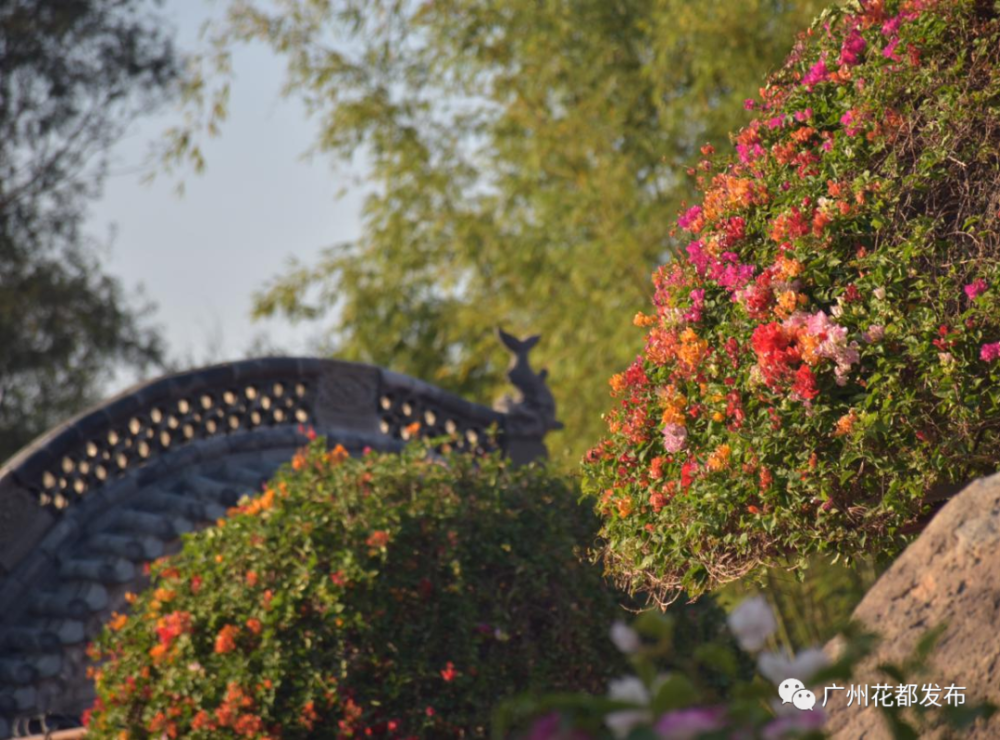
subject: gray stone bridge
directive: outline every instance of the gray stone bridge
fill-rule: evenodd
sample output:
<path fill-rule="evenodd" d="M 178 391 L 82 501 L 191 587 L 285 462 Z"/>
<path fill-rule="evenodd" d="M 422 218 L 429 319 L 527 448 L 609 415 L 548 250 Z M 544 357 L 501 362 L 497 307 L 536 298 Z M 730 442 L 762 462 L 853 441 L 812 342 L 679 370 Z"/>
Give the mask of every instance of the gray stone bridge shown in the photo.
<path fill-rule="evenodd" d="M 469 402 L 419 380 L 370 366 L 333 360 L 285 357 L 229 363 L 165 377 L 139 386 L 52 430 L 0 468 L 0 739 L 73 726 L 93 698 L 84 650 L 113 611 L 126 611 L 125 594 L 144 587 L 143 564 L 179 548 L 181 534 L 215 523 L 243 494 L 254 493 L 304 443 L 306 426 L 356 454 L 365 447 L 396 452 L 410 438 L 452 435 L 454 447 L 477 454 L 498 446 L 518 464 L 544 455 L 543 434 L 558 427 L 543 374 L 535 375 L 526 361 L 533 340 L 522 344 L 505 335 L 504 340 L 515 356 L 509 376 L 521 393 L 494 409 Z"/>

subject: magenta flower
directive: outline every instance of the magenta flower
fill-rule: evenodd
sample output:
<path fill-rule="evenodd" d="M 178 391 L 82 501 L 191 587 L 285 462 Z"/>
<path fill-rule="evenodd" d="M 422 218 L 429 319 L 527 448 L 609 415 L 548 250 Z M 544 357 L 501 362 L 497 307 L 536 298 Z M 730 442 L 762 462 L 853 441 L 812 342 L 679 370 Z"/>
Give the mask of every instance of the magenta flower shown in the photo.
<path fill-rule="evenodd" d="M 794 114 L 795 120 L 799 122 L 804 122 L 808 120 L 812 117 L 813 112 L 811 108 L 806 108 L 806 109 L 798 111 Z"/>
<path fill-rule="evenodd" d="M 994 343 L 984 344 L 981 348 L 980 356 L 981 360 L 989 362 L 1000 359 L 1000 342 L 996 342 Z"/>
<path fill-rule="evenodd" d="M 695 205 L 688 209 L 683 215 L 678 218 L 677 225 L 684 229 L 687 229 L 698 220 L 702 212 L 702 207 Z"/>
<path fill-rule="evenodd" d="M 988 286 L 985 280 L 981 278 L 978 278 L 969 284 L 964 286 L 964 292 L 970 301 L 975 300 L 980 295 L 986 291 Z"/>
<path fill-rule="evenodd" d="M 695 268 L 700 276 L 704 276 L 708 268 L 710 259 L 709 255 L 703 249 L 704 245 L 701 240 L 697 240 L 687 245 L 686 250 L 688 256 L 688 260 Z"/>
<path fill-rule="evenodd" d="M 882 52 L 883 57 L 896 61 L 900 61 L 900 57 L 896 53 L 896 49 L 900 42 L 899 38 L 894 38 L 885 47 Z"/>
<path fill-rule="evenodd" d="M 751 148 L 741 142 L 736 148 L 740 159 L 743 164 L 748 164 L 764 155 L 766 153 L 759 143 L 754 143 Z"/>
<path fill-rule="evenodd" d="M 817 84 L 824 81 L 828 78 L 828 70 L 824 60 L 822 59 L 814 64 L 803 78 L 801 83 L 805 86 L 811 88 Z"/>
<path fill-rule="evenodd" d="M 744 102 L 744 109 L 750 111 L 755 109 L 756 104 L 753 99 L 746 99 Z"/>
<path fill-rule="evenodd" d="M 845 128 L 845 133 L 849 136 L 853 136 L 858 133 L 859 129 L 857 118 L 853 110 L 849 110 L 841 117 L 840 122 Z"/>
<path fill-rule="evenodd" d="M 774 129 L 782 127 L 784 125 L 786 116 L 782 114 L 769 119 L 766 123 L 769 129 Z"/>
<path fill-rule="evenodd" d="M 899 14 L 884 23 L 881 29 L 881 33 L 888 38 L 896 36 L 898 34 L 903 18 L 903 14 Z"/>
<path fill-rule="evenodd" d="M 704 301 L 705 293 L 704 289 L 695 289 L 690 292 L 689 296 L 691 300 L 691 306 L 684 316 L 684 320 L 694 323 L 700 322 L 702 317 L 702 313 L 704 306 Z"/>
<path fill-rule="evenodd" d="M 721 729 L 724 725 L 724 712 L 718 708 L 695 707 L 667 712 L 657 722 L 654 729 L 661 740 L 693 740 L 706 733 Z"/>
<path fill-rule="evenodd" d="M 844 41 L 841 49 L 840 64 L 848 66 L 855 66 L 861 62 L 861 57 L 866 47 L 866 42 L 856 27 L 855 27 Z"/>
<path fill-rule="evenodd" d="M 528 740 L 588 740 L 591 736 L 583 731 L 563 726 L 562 719 L 558 712 L 553 712 L 536 720 L 529 731 Z"/>

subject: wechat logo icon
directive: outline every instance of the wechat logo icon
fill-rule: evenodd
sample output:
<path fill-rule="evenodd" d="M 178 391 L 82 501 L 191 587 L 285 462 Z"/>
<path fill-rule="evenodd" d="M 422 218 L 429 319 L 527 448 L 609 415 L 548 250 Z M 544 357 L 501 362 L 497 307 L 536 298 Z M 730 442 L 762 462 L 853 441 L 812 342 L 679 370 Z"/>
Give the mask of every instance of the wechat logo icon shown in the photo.
<path fill-rule="evenodd" d="M 815 706 L 816 700 L 815 694 L 806 688 L 802 682 L 793 678 L 783 680 L 778 688 L 778 692 L 783 704 L 792 703 L 797 709 L 805 711 L 811 710 Z"/>

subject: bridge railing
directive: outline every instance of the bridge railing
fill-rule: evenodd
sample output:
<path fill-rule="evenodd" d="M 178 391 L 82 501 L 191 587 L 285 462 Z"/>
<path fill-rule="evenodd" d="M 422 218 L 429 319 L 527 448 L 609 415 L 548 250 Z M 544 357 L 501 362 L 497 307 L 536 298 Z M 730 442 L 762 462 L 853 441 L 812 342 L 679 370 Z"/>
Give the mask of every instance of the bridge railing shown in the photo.
<path fill-rule="evenodd" d="M 548 427 L 533 420 L 523 403 L 510 414 L 471 402 L 422 381 L 370 365 L 317 358 L 275 357 L 222 364 L 163 377 L 137 386 L 59 426 L 25 448 L 0 469 L 0 580 L 40 539 L 64 511 L 99 488 L 143 467 L 155 466 L 159 457 L 210 439 L 255 432 L 312 427 L 324 435 L 359 434 L 390 442 L 452 434 L 457 449 L 481 452 L 499 444 L 518 464 L 545 454 L 542 438 Z"/>

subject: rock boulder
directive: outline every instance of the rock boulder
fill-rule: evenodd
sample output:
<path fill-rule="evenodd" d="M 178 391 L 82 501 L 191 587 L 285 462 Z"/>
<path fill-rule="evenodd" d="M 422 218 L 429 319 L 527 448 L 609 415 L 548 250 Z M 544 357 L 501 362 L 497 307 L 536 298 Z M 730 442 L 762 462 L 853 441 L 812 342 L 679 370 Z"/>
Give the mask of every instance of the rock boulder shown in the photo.
<path fill-rule="evenodd" d="M 856 684 L 896 683 L 874 668 L 880 663 L 904 661 L 926 630 L 941 624 L 948 625 L 932 655 L 930 672 L 922 679 L 944 687 L 950 684 L 966 687 L 967 701 L 988 700 L 1000 706 L 1000 502 L 1000 474 L 974 481 L 942 508 L 918 539 L 914 541 L 866 595 L 853 616 L 883 638 L 875 655 L 868 659 L 852 681 Z M 830 717 L 828 728 L 835 738 L 877 740 L 891 737 L 880 710 L 872 708 L 847 707 L 843 692 L 836 692 L 842 700 L 831 700 L 827 710 Z M 981 721 L 964 736 L 981 740 L 1000 737 L 1000 712 L 987 723 Z M 927 733 L 921 737 L 940 737 L 939 733 Z M 826 650 L 836 652 L 836 645 L 832 642 Z"/>

